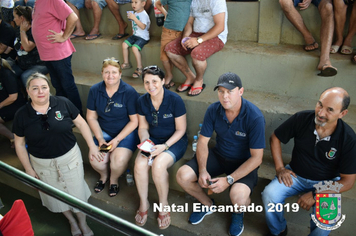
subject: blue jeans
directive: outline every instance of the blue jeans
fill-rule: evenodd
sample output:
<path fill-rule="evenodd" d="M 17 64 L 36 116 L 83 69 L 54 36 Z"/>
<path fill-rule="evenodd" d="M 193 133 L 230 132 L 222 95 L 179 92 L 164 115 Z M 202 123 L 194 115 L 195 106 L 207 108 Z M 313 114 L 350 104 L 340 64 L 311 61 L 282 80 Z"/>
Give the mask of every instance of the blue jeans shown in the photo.
<path fill-rule="evenodd" d="M 122 148 L 126 148 L 132 151 L 133 153 L 137 148 L 138 143 L 139 145 L 139 140 L 138 136 L 137 129 L 136 129 L 128 135 L 122 140 L 121 140 L 117 146 L 118 147 Z M 112 137 L 104 131 L 102 131 L 103 137 L 106 142 L 110 142 L 114 137 Z M 93 138 L 94 142 L 98 147 L 99 143 L 95 136 Z"/>
<path fill-rule="evenodd" d="M 68 57 L 61 60 L 55 61 L 46 61 L 45 63 L 50 75 L 52 84 L 56 91 L 56 96 L 63 96 L 68 98 L 79 110 L 82 115 L 82 105 L 78 89 L 75 83 L 74 77 L 72 73 L 71 64 L 71 59 L 72 55 Z"/>
<path fill-rule="evenodd" d="M 271 203 L 275 204 L 279 203 L 284 204 L 286 198 L 303 193 L 311 191 L 315 189 L 313 186 L 321 181 L 308 180 L 297 175 L 297 178 L 291 176 L 293 180 L 293 185 L 290 187 L 285 186 L 283 183 L 279 183 L 277 176 L 267 185 L 262 193 L 262 198 L 264 206 L 266 221 L 270 231 L 272 234 L 277 235 L 283 231 L 286 227 L 287 223 L 284 217 L 284 211 L 278 212 L 268 212 L 269 207 L 268 204 Z M 325 236 L 329 235 L 330 231 L 323 230 L 317 227 L 312 219 L 310 222 L 310 236 Z M 289 165 L 284 168 L 291 169 Z M 315 212 L 314 205 L 312 210 Z M 334 181 L 340 178 L 335 178 Z M 331 226 L 330 224 L 326 226 Z"/>
<path fill-rule="evenodd" d="M 16 75 L 21 77 L 22 84 L 23 84 L 26 89 L 26 87 L 27 79 L 33 74 L 36 72 L 37 72 L 41 73 L 45 75 L 49 73 L 47 67 L 44 65 L 36 65 L 31 67 L 31 68 L 24 71 L 17 65 L 13 65 L 12 68 L 15 71 Z"/>

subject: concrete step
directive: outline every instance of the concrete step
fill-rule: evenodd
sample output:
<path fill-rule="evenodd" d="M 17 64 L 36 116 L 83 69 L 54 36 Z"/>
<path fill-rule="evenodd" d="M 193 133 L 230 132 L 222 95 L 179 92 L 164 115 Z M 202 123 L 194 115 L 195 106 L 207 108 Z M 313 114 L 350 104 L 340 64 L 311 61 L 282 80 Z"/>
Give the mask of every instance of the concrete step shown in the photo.
<path fill-rule="evenodd" d="M 170 189 L 168 200 L 170 204 L 183 205 L 188 202 L 188 212 L 172 212 L 172 226 L 163 231 L 159 230 L 157 226 L 157 212 L 153 212 L 153 203 L 158 203 L 158 196 L 154 184 L 149 184 L 149 200 L 151 205 L 148 215 L 148 222 L 145 228 L 149 229 L 159 234 L 168 235 L 200 235 L 204 236 L 209 235 L 227 235 L 230 222 L 230 213 L 215 213 L 205 218 L 203 222 L 195 226 L 188 223 L 187 219 L 189 218 L 194 200 L 182 192 Z M 94 193 L 93 188 L 99 176 L 89 165 L 85 165 L 85 178 L 92 192 L 89 202 L 96 206 L 120 217 L 134 223 L 134 216 L 139 204 L 139 200 L 136 187 L 128 187 L 125 183 L 125 178 L 119 178 L 120 188 L 120 192 L 116 197 L 112 198 L 108 196 L 108 185 L 101 194 Z M 309 232 L 309 213 L 300 209 L 297 213 L 289 212 L 285 214 L 288 223 L 289 231 L 288 235 L 293 236 L 307 235 Z M 334 231 L 329 235 L 350 236 L 354 230 L 353 224 L 355 217 L 353 213 L 356 200 L 355 194 L 349 197 L 343 194 L 342 203 L 342 213 L 347 215 L 346 219 L 341 228 Z M 244 222 L 245 228 L 243 235 L 250 236 L 256 236 L 265 235 L 268 231 L 263 212 L 249 212 L 245 214 Z M 40 198 L 36 190 L 23 184 L 17 180 L 0 171 L 0 182 L 38 198 Z M 6 142 L 1 138 L 0 143 L 1 154 L 0 160 L 22 170 L 23 169 L 13 149 L 9 148 Z M 255 206 L 262 204 L 260 193 L 269 182 L 267 179 L 260 178 L 257 186 L 254 190 L 251 199 Z M 230 204 L 227 191 L 221 194 L 213 194 L 212 196 L 215 200 L 217 205 L 226 205 Z M 286 202 L 291 204 L 297 201 L 296 197 L 288 198 Z M 99 236 L 101 232 L 93 232 Z M 83 155 L 84 160 L 86 155 Z"/>

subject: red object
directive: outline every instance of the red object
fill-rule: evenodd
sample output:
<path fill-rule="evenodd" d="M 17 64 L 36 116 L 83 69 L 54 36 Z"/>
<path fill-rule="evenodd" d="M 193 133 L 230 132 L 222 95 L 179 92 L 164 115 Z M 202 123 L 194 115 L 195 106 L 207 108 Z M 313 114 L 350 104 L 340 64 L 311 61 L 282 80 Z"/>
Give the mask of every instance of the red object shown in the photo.
<path fill-rule="evenodd" d="M 0 230 L 3 236 L 34 236 L 34 233 L 32 229 L 32 225 L 27 211 L 25 206 L 22 200 L 16 200 L 13 205 L 9 212 L 0 220 Z"/>

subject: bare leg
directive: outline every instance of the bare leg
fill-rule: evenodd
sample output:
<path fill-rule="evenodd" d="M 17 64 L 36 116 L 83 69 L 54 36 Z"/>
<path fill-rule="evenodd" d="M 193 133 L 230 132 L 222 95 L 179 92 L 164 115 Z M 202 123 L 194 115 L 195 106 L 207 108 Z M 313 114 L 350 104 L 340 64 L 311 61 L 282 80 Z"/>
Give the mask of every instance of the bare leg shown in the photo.
<path fill-rule="evenodd" d="M 189 67 L 187 62 L 185 58 L 183 56 L 174 54 L 170 52 L 167 52 L 167 55 L 170 59 L 173 64 L 183 73 L 186 78 L 184 84 L 193 84 L 196 77 Z M 178 90 L 183 90 L 185 89 L 180 86 L 180 89 Z"/>
<path fill-rule="evenodd" d="M 346 20 L 346 16 L 347 6 L 344 2 L 343 0 L 333 0 L 334 6 L 335 17 L 334 15 L 335 21 L 335 40 L 333 44 L 334 45 L 341 46 L 343 43 L 343 36 L 344 28 Z"/>
<path fill-rule="evenodd" d="M 93 1 L 91 1 L 92 9 L 93 9 L 94 23 L 93 27 L 89 34 L 92 36 L 87 36 L 86 39 L 92 39 L 98 37 L 94 35 L 98 35 L 100 31 L 99 30 L 100 20 L 101 22 L 102 11 L 100 7 L 97 2 Z"/>
<path fill-rule="evenodd" d="M 123 53 L 124 63 L 127 64 L 129 63 L 129 54 L 128 50 L 129 46 L 124 42 L 122 43 L 122 47 Z"/>
<path fill-rule="evenodd" d="M 72 3 L 68 2 L 67 3 L 68 5 L 78 17 L 78 20 L 76 21 L 75 28 L 74 32 L 72 33 L 73 35 L 84 36 L 85 34 L 85 32 L 83 28 L 80 20 L 80 16 L 79 11 Z M 75 38 L 73 37 L 75 36 L 71 37 L 71 38 Z"/>
<path fill-rule="evenodd" d="M 119 25 L 119 34 L 124 34 L 126 29 L 128 25 L 123 19 L 120 13 L 119 9 L 119 5 L 113 0 L 106 0 L 108 6 L 110 10 L 114 16 L 117 21 Z"/>
<path fill-rule="evenodd" d="M 183 165 L 177 172 L 176 179 L 179 185 L 189 194 L 194 197 L 200 202 L 205 205 L 210 206 L 212 205 L 212 201 L 197 182 L 197 177 L 195 173 L 192 168 L 186 165 Z"/>
<path fill-rule="evenodd" d="M 76 213 L 76 215 L 78 220 L 79 226 L 83 234 L 88 234 L 92 233 L 92 231 L 87 224 L 86 219 L 86 215 L 84 213 L 80 212 Z M 93 233 L 92 235 L 94 235 Z"/>
<path fill-rule="evenodd" d="M 3 119 L 0 116 L 0 134 L 4 136 L 10 140 L 14 139 L 14 135 L 13 134 L 4 124 L 5 123 Z"/>
<path fill-rule="evenodd" d="M 318 8 L 321 16 L 321 36 L 320 34 L 321 42 L 321 52 L 320 59 L 318 67 L 319 70 L 321 70 L 328 67 L 332 67 L 330 59 L 330 48 L 331 46 L 334 27 L 334 23 L 333 8 L 331 1 L 332 0 L 324 0 L 320 3 Z"/>
<path fill-rule="evenodd" d="M 165 78 L 166 84 L 172 84 L 171 81 L 173 78 L 172 72 L 173 66 L 172 62 L 168 60 L 169 61 L 162 61 L 163 66 L 166 73 L 165 74 Z"/>
<path fill-rule="evenodd" d="M 149 167 L 147 163 L 147 158 L 142 156 L 140 152 L 139 153 L 136 158 L 135 162 L 134 171 L 134 176 L 138 193 L 140 198 L 140 202 L 139 211 L 144 212 L 149 208 L 148 195 L 149 174 L 150 165 Z M 139 218 L 136 217 L 136 221 L 141 222 L 143 221 L 139 215 Z"/>
<path fill-rule="evenodd" d="M 70 210 L 67 211 L 61 213 L 65 214 L 64 215 L 68 220 L 70 224 L 72 234 L 75 235 L 81 235 L 81 231 L 75 218 Z"/>
<path fill-rule="evenodd" d="M 137 64 L 137 68 L 143 68 L 141 57 L 141 54 L 138 48 L 134 46 L 133 45 L 132 50 L 135 56 Z"/>
<path fill-rule="evenodd" d="M 110 167 L 111 171 L 110 180 L 110 184 L 118 184 L 118 180 L 121 175 L 123 174 L 127 167 L 127 165 L 131 157 L 132 153 L 132 151 L 128 149 L 124 148 L 116 148 L 110 155 Z"/>
<path fill-rule="evenodd" d="M 352 42 L 353 38 L 356 33 L 356 5 L 354 2 L 351 15 L 349 21 L 349 28 L 348 33 L 344 41 L 344 45 L 350 46 L 350 47 L 352 46 Z"/>
<path fill-rule="evenodd" d="M 150 14 L 150 12 L 152 4 L 152 0 L 147 0 L 145 5 L 144 8 L 144 10 L 148 13 L 146 14 Z"/>
<path fill-rule="evenodd" d="M 193 65 L 195 69 L 196 73 L 196 78 L 194 83 L 192 87 L 196 88 L 197 87 L 201 87 L 203 84 L 203 77 L 207 67 L 207 61 L 200 61 L 196 59 L 192 58 Z M 189 93 L 193 95 L 201 93 L 201 89 L 197 89 L 193 91 L 190 90 Z"/>
<path fill-rule="evenodd" d="M 93 160 L 89 159 L 90 161 L 90 163 L 94 170 L 98 172 L 100 175 L 100 179 L 104 184 L 108 178 L 108 168 L 109 154 L 106 154 L 103 161 L 99 162 L 94 157 Z"/>
<path fill-rule="evenodd" d="M 296 28 L 302 35 L 305 41 L 306 45 L 310 45 L 305 47 L 305 50 L 312 50 L 316 48 L 318 48 L 318 44 L 312 44 L 316 41 L 315 40 L 310 32 L 305 25 L 303 20 L 302 17 L 298 11 L 294 6 L 292 0 L 279 0 L 281 7 L 285 14 L 287 18 Z"/>

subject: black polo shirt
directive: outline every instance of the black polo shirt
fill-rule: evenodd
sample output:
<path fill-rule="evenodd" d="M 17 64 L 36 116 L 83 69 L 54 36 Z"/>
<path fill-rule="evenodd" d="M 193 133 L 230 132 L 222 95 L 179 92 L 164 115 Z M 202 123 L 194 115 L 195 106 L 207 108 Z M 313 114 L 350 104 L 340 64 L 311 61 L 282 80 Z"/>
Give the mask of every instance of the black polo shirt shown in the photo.
<path fill-rule="evenodd" d="M 13 124 L 13 133 L 20 137 L 25 137 L 29 153 L 36 157 L 45 159 L 58 157 L 66 153 L 73 148 L 76 142 L 76 139 L 72 131 L 72 121 L 79 115 L 79 110 L 65 97 L 50 96 L 50 108 L 47 113 L 48 117 L 47 121 L 50 127 L 48 130 L 43 129 L 43 122 L 41 118 L 33 108 L 29 102 L 26 105 L 19 109 L 15 116 Z"/>
<path fill-rule="evenodd" d="M 14 48 L 15 33 L 15 29 L 9 24 L 3 20 L 2 20 L 0 24 L 0 43 L 1 43 L 12 48 Z M 12 51 L 8 54 L 3 53 L 2 52 L 1 57 L 5 59 L 9 57 L 10 57 L 13 59 L 17 58 L 16 57 L 16 51 L 14 50 L 10 50 Z"/>
<path fill-rule="evenodd" d="M 285 144 L 291 139 L 294 138 L 294 146 L 292 154 L 292 158 L 290 165 L 294 172 L 301 177 L 312 180 L 329 180 L 340 175 L 338 173 L 347 174 L 356 174 L 356 137 L 355 133 L 350 126 L 340 119 L 338 120 L 336 128 L 329 141 L 325 140 L 321 140 L 317 142 L 317 137 L 314 133 L 315 127 L 315 110 L 311 111 L 303 111 L 296 113 L 275 130 L 275 134 L 280 141 Z"/>

